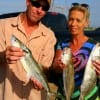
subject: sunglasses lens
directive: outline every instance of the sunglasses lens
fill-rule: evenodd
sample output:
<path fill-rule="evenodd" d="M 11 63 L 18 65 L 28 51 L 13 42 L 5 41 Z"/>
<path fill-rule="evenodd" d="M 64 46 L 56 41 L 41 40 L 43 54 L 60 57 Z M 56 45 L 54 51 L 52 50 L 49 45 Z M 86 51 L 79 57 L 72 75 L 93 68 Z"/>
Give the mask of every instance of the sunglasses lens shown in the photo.
<path fill-rule="evenodd" d="M 37 8 L 42 7 L 43 12 L 44 11 L 48 11 L 49 7 L 45 5 L 41 5 L 39 2 L 30 0 L 32 5 L 33 6 Z"/>
<path fill-rule="evenodd" d="M 34 1 L 31 1 L 32 6 L 39 8 L 41 6 L 38 2 Z"/>
<path fill-rule="evenodd" d="M 88 4 L 82 4 L 80 5 L 86 8 L 88 8 Z"/>
<path fill-rule="evenodd" d="M 88 4 L 82 4 L 76 3 L 72 3 L 73 6 L 80 6 L 84 7 L 88 9 L 89 5 L 88 7 Z"/>
<path fill-rule="evenodd" d="M 78 6 L 80 4 L 78 3 L 72 3 L 73 6 Z"/>
<path fill-rule="evenodd" d="M 46 6 L 42 6 L 42 8 L 44 11 L 48 11 L 49 8 Z"/>

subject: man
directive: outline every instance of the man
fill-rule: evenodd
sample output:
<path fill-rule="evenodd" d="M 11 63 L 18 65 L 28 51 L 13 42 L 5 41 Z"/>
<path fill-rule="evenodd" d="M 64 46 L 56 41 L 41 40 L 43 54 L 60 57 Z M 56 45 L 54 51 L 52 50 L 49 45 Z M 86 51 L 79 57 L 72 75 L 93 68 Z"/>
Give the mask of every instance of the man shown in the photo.
<path fill-rule="evenodd" d="M 26 75 L 26 73 L 19 61 L 21 57 L 25 55 L 23 51 L 19 48 L 11 46 L 11 36 L 14 35 L 24 43 L 31 51 L 33 56 L 38 63 L 41 64 L 44 70 L 48 70 L 52 63 L 52 62 L 54 55 L 54 46 L 56 42 L 56 39 L 53 32 L 41 23 L 40 21 L 44 16 L 48 10 L 50 6 L 48 1 L 46 0 L 26 0 L 26 5 L 27 7 L 26 12 L 20 14 L 16 17 L 9 18 L 0 20 L 0 100 L 41 100 L 41 91 L 42 85 L 34 78 L 36 77 L 32 77 L 31 81 L 27 80 Z"/>

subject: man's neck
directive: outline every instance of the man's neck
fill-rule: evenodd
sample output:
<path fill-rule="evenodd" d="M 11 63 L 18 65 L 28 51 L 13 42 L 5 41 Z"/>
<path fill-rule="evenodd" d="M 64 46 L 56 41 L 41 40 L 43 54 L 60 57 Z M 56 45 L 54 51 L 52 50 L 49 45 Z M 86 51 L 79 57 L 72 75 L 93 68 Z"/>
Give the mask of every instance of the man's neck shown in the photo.
<path fill-rule="evenodd" d="M 26 35 L 31 35 L 31 34 L 34 30 L 38 28 L 39 24 L 40 23 L 35 23 L 30 21 L 27 16 L 26 13 L 23 13 L 21 17 L 21 21 L 26 33 L 28 34 Z"/>

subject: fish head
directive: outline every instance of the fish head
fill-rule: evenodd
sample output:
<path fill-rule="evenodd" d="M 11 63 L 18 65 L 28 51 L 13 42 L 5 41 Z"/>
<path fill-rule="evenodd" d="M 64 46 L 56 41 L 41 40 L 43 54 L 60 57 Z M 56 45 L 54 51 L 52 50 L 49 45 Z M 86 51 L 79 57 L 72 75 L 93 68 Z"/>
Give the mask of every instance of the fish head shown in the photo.
<path fill-rule="evenodd" d="M 26 54 L 30 54 L 31 53 L 29 49 L 27 48 L 25 44 L 24 44 L 17 38 L 13 35 L 12 34 L 11 40 L 11 44 L 16 47 L 21 48 L 25 53 Z"/>
<path fill-rule="evenodd" d="M 12 34 L 11 41 L 12 46 L 19 47 L 20 49 L 20 44 L 18 39 L 13 35 Z"/>
<path fill-rule="evenodd" d="M 63 53 L 61 57 L 62 59 L 61 58 L 62 61 L 65 65 L 69 63 L 71 59 L 71 55 L 72 55 L 70 48 L 66 47 L 65 49 L 64 47 Z"/>

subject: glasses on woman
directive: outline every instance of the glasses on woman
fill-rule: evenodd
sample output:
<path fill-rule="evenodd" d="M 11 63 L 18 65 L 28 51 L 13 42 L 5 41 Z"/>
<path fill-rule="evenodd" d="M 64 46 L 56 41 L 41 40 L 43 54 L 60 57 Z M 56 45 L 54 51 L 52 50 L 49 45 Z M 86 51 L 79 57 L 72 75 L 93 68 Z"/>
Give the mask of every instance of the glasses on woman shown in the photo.
<path fill-rule="evenodd" d="M 33 6 L 37 8 L 42 7 L 43 12 L 44 11 L 48 11 L 49 9 L 49 4 L 47 3 L 46 5 L 46 2 L 43 6 L 40 2 L 31 0 L 30 1 L 32 5 Z"/>
<path fill-rule="evenodd" d="M 84 7 L 88 9 L 89 7 L 89 5 L 84 3 L 83 4 L 77 3 L 72 3 L 72 6 L 80 6 Z"/>

